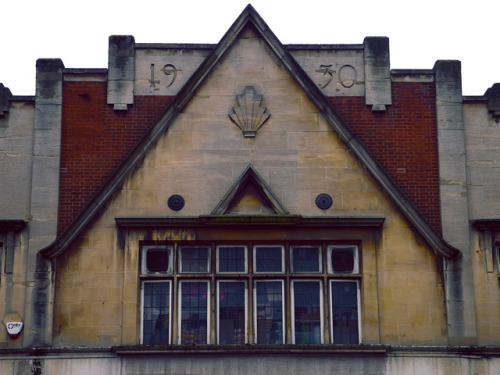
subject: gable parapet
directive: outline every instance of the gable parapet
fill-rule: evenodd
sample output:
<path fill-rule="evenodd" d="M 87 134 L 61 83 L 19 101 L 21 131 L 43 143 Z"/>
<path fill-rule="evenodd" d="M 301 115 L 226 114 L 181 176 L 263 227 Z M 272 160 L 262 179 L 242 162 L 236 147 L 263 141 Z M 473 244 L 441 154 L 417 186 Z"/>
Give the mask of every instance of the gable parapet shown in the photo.
<path fill-rule="evenodd" d="M 109 36 L 108 78 L 107 93 L 107 104 L 113 104 L 113 110 L 127 110 L 129 105 L 134 104 L 134 88 L 135 66 L 135 41 L 133 36 L 115 36 Z"/>
<path fill-rule="evenodd" d="M 373 112 L 385 112 L 386 106 L 392 104 L 391 79 L 389 45 L 389 39 L 386 37 L 366 37 L 364 41 L 365 98 L 366 105 L 371 106 Z"/>
<path fill-rule="evenodd" d="M 461 61 L 444 61 L 437 61 L 434 67 L 436 94 L 436 108 L 438 139 L 440 190 L 443 235 L 446 240 L 461 251 L 461 256 L 453 260 L 447 260 L 445 264 L 446 297 L 449 343 L 453 345 L 466 345 L 475 344 L 477 339 L 477 331 L 473 283 L 472 258 L 470 246 L 470 237 L 466 161 L 462 89 L 461 74 Z"/>

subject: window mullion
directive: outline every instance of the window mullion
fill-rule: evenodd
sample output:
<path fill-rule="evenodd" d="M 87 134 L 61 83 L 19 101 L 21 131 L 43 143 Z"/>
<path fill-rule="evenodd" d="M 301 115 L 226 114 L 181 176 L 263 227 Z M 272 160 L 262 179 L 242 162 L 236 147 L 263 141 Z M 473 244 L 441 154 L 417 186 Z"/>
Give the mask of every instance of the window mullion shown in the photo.
<path fill-rule="evenodd" d="M 253 247 L 253 243 L 249 242 L 247 250 L 247 267 L 248 273 L 247 296 L 247 311 L 248 315 L 247 322 L 247 337 L 248 343 L 256 343 L 255 335 L 254 334 L 255 330 L 254 305 L 254 292 L 253 267 L 254 269 L 253 260 L 253 254 L 254 250 Z"/>
<path fill-rule="evenodd" d="M 217 304 L 216 306 L 217 294 L 215 277 L 216 267 L 216 254 L 215 250 L 216 246 L 213 242 L 210 247 L 210 251 L 211 253 L 210 257 L 211 263 L 210 267 L 211 271 L 210 280 L 210 294 L 209 299 L 210 303 L 209 316 L 208 318 L 209 322 L 209 329 L 210 339 L 209 344 L 215 344 L 217 339 L 216 330 L 216 312 Z"/>
<path fill-rule="evenodd" d="M 285 320 L 284 323 L 285 333 L 284 342 L 288 344 L 293 343 L 292 336 L 292 330 L 291 307 L 291 299 L 290 276 L 290 269 L 291 271 L 290 262 L 290 247 L 288 242 L 285 245 L 284 263 L 285 261 L 285 272 L 284 299 L 284 304 L 285 310 L 283 315 Z"/>

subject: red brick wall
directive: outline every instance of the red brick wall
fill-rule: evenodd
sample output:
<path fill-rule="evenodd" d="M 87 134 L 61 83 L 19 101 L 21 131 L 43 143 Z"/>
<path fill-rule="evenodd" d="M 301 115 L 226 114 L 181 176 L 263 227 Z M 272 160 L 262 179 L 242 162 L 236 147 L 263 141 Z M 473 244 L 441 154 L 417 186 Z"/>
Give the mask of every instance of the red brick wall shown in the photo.
<path fill-rule="evenodd" d="M 437 232 L 441 233 L 439 190 L 438 157 L 435 103 L 435 92 L 433 83 L 407 83 L 397 82 L 392 84 L 393 103 L 384 114 L 372 113 L 364 103 L 364 97 L 337 97 L 329 99 L 335 108 L 388 173 L 403 190 Z"/>
<path fill-rule="evenodd" d="M 125 156 L 134 146 L 145 132 L 155 121 L 173 97 L 136 96 L 134 105 L 126 112 L 113 111 L 111 106 L 106 104 L 106 82 L 65 82 L 63 87 L 64 93 L 63 108 L 59 214 L 58 230 L 60 234 L 88 202 L 99 187 L 103 185 Z M 333 105 L 390 175 L 394 179 L 437 232 L 441 234 L 439 199 L 437 143 L 434 83 L 393 83 L 393 103 L 384 114 L 373 113 L 364 105 L 364 97 L 341 97 L 329 98 Z"/>
<path fill-rule="evenodd" d="M 64 82 L 63 89 L 63 103 L 60 186 L 58 230 L 60 234 L 89 201 L 101 185 L 103 185 L 123 159 L 162 112 L 173 97 L 135 96 L 135 104 L 126 111 L 113 111 L 112 105 L 107 105 L 106 88 L 106 82 Z"/>

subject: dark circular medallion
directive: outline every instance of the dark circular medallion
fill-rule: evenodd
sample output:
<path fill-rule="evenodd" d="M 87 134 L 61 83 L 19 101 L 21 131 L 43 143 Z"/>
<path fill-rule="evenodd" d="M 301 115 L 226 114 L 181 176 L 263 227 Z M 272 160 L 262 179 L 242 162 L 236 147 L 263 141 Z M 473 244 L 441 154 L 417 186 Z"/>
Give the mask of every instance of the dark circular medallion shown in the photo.
<path fill-rule="evenodd" d="M 319 194 L 316 199 L 316 203 L 317 207 L 323 210 L 330 208 L 333 202 L 332 197 L 329 195 L 325 193 L 321 193 L 323 194 Z"/>
<path fill-rule="evenodd" d="M 183 197 L 179 195 L 173 195 L 169 197 L 168 202 L 168 207 L 173 210 L 177 211 L 181 210 L 184 206 L 184 204 L 185 202 Z"/>

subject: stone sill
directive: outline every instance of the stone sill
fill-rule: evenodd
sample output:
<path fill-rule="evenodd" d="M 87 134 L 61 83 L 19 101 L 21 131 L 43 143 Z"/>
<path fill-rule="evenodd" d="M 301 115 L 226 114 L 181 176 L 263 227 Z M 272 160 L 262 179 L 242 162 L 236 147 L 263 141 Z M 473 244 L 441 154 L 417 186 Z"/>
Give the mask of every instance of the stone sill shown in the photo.
<path fill-rule="evenodd" d="M 204 345 L 195 346 L 177 345 L 162 345 L 154 346 L 142 345 L 140 346 L 124 346 L 111 348 L 112 351 L 121 356 L 154 355 L 213 355 L 215 354 L 226 355 L 298 355 L 302 354 L 309 355 L 331 355 L 335 354 L 344 355 L 361 355 L 365 356 L 382 355 L 386 354 L 387 348 L 383 346 L 361 345 L 246 345 L 242 346 Z"/>

